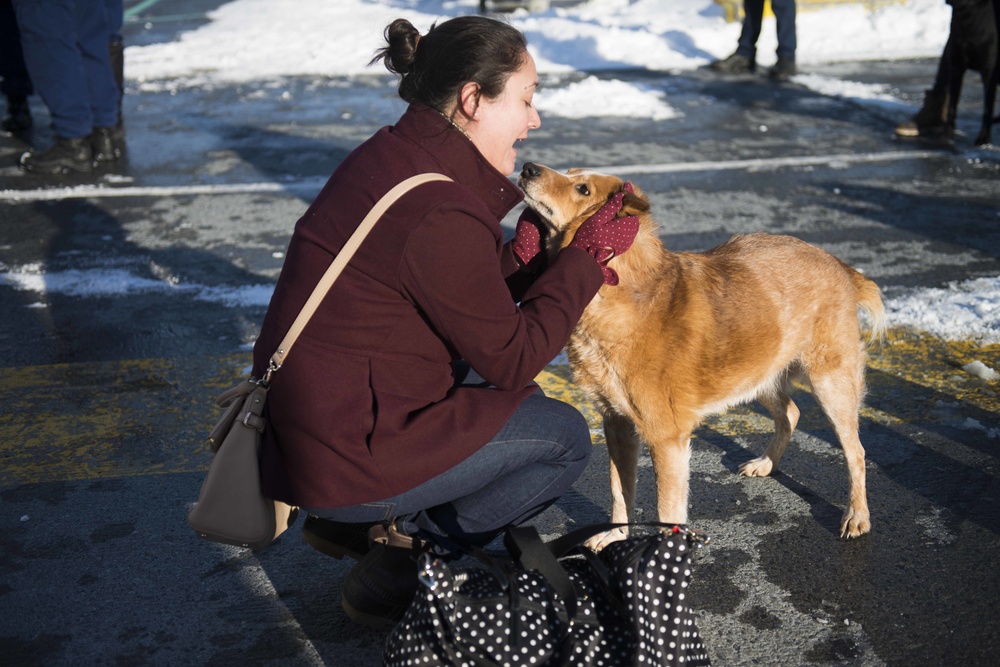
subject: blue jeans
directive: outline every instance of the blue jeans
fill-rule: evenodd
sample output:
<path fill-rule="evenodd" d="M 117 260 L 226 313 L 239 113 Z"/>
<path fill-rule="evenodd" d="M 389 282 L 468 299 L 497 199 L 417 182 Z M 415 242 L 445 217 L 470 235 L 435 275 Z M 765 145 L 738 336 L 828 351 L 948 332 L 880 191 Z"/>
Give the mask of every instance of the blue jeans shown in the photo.
<path fill-rule="evenodd" d="M 777 40 L 778 44 L 777 53 L 778 57 L 794 60 L 797 45 L 795 24 L 796 10 L 795 0 L 772 0 L 771 5 L 776 18 Z M 756 60 L 756 44 L 761 31 L 765 0 L 744 0 L 744 6 L 745 16 L 736 53 L 752 60 Z"/>
<path fill-rule="evenodd" d="M 526 399 L 498 434 L 474 454 L 451 469 L 404 493 L 379 501 L 335 509 L 305 508 L 310 514 L 336 521 L 357 523 L 396 519 L 402 534 L 421 533 L 447 550 L 450 541 L 469 546 L 485 546 L 508 526 L 521 524 L 543 511 L 571 487 L 587 466 L 592 449 L 589 428 L 583 416 L 571 405 L 546 397 L 539 391 Z"/>
<path fill-rule="evenodd" d="M 50 112 L 54 134 L 59 137 L 76 138 L 89 135 L 94 127 L 113 127 L 118 121 L 118 88 L 111 69 L 108 46 L 111 33 L 104 0 L 14 0 L 24 59 L 36 92 L 40 95 Z"/>
<path fill-rule="evenodd" d="M 108 23 L 109 35 L 108 42 L 120 42 L 124 40 L 121 31 L 124 19 L 124 0 L 105 0 L 104 5 Z"/>

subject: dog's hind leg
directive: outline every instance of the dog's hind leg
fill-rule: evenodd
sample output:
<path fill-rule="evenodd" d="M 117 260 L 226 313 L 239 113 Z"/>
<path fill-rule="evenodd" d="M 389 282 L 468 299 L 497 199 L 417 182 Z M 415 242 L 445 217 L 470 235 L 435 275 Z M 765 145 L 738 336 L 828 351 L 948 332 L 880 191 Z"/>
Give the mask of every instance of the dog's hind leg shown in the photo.
<path fill-rule="evenodd" d="M 975 146 L 983 145 L 991 143 L 991 134 L 994 117 L 995 100 L 998 86 L 998 81 L 1000 81 L 1000 62 L 996 65 L 988 68 L 984 67 L 981 73 L 984 92 L 984 108 L 981 127 L 980 131 L 975 140 Z"/>
<path fill-rule="evenodd" d="M 771 440 L 762 456 L 747 462 L 740 466 L 739 473 L 744 476 L 769 476 L 776 468 L 788 445 L 799 418 L 800 411 L 787 393 L 787 388 L 783 385 L 772 393 L 766 393 L 758 398 L 759 402 L 767 409 L 774 421 L 775 431 Z"/>
<path fill-rule="evenodd" d="M 611 522 L 616 523 L 628 523 L 631 519 L 634 511 L 638 460 L 641 442 L 633 422 L 626 417 L 615 414 L 604 414 L 603 419 L 604 432 L 609 454 L 612 498 L 612 507 Z M 599 550 L 610 543 L 626 538 L 628 534 L 628 528 L 618 528 L 593 537 L 586 544 L 594 550 Z"/>
<path fill-rule="evenodd" d="M 865 452 L 858 436 L 859 422 L 859 411 L 864 391 L 864 353 L 859 349 L 858 358 L 850 362 L 846 360 L 834 369 L 811 369 L 810 376 L 814 395 L 833 427 L 843 449 L 849 473 L 850 482 L 848 506 L 842 518 L 839 536 L 847 538 L 857 537 L 869 531 L 871 526 L 866 494 Z"/>

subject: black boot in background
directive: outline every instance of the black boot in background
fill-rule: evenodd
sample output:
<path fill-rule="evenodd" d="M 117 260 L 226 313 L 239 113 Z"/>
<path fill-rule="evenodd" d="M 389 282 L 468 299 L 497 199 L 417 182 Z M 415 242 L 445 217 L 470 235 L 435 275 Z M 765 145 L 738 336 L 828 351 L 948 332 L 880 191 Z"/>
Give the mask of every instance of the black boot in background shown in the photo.
<path fill-rule="evenodd" d="M 113 162 L 122 156 L 124 133 L 119 127 L 113 126 L 111 127 L 95 127 L 90 138 L 93 162 Z"/>
<path fill-rule="evenodd" d="M 773 80 L 780 81 L 787 81 L 797 73 L 796 63 L 794 58 L 779 56 L 776 63 L 768 72 L 768 77 Z"/>
<path fill-rule="evenodd" d="M 56 143 L 53 147 L 41 154 L 30 151 L 23 154 L 20 161 L 21 167 L 25 170 L 33 173 L 53 175 L 65 174 L 71 171 L 83 173 L 90 173 L 93 168 L 93 155 L 90 136 L 78 138 L 69 138 L 57 137 Z"/>
<path fill-rule="evenodd" d="M 756 64 L 755 59 L 735 53 L 724 59 L 715 61 L 710 64 L 710 69 L 721 74 L 736 75 L 749 74 L 755 72 L 756 68 Z"/>

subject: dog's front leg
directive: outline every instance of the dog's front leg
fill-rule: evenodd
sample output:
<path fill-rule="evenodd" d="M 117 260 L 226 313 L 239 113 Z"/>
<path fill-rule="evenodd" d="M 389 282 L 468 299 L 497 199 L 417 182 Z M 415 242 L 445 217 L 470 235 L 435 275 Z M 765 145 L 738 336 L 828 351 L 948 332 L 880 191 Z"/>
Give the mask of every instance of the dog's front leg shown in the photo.
<path fill-rule="evenodd" d="M 639 449 L 641 444 L 633 422 L 627 418 L 616 414 L 605 414 L 603 418 L 605 437 L 609 453 L 612 499 L 612 508 L 611 519 L 613 523 L 628 523 L 631 519 L 634 508 Z M 599 550 L 611 543 L 626 538 L 628 534 L 628 528 L 618 528 L 598 535 L 588 540 L 587 546 L 595 550 Z"/>
<path fill-rule="evenodd" d="M 656 478 L 659 521 L 664 523 L 687 524 L 690 465 L 690 432 L 682 435 L 648 443 Z"/>

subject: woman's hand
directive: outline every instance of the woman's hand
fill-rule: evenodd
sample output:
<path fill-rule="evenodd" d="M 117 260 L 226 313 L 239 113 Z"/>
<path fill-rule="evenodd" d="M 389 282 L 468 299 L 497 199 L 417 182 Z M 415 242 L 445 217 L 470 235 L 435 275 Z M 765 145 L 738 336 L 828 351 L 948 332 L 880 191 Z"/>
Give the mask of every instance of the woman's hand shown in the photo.
<path fill-rule="evenodd" d="M 515 236 L 511 243 L 511 248 L 524 267 L 541 252 L 543 239 L 547 232 L 544 224 L 533 210 L 526 207 L 518 219 L 515 230 Z"/>
<path fill-rule="evenodd" d="M 606 264 L 610 259 L 625 252 L 632 244 L 639 228 L 639 216 L 616 217 L 622 208 L 625 191 L 621 191 L 612 196 L 606 204 L 580 226 L 573 240 L 569 245 L 583 250 L 595 258 L 604 274 L 604 282 L 608 285 L 617 285 L 619 281 L 617 273 Z M 631 185 L 626 183 L 625 189 L 631 193 Z"/>

